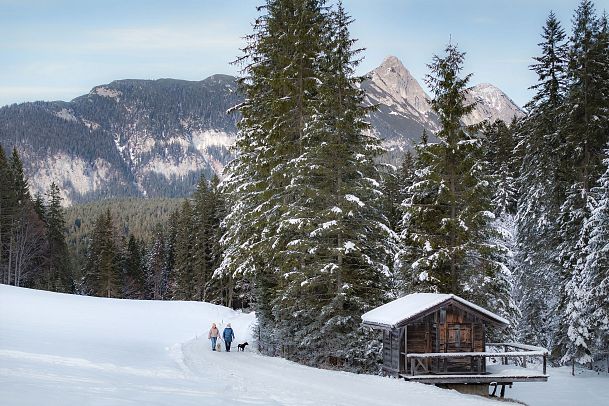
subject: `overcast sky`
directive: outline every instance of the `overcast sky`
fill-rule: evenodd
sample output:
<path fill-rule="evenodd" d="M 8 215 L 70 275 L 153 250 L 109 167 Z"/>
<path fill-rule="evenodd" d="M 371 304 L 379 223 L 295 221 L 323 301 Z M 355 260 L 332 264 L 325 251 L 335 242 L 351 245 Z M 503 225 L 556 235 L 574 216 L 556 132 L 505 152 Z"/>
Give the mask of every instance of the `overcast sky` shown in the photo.
<path fill-rule="evenodd" d="M 0 105 L 18 102 L 40 100 L 68 100 L 88 92 L 92 87 L 119 79 L 133 78 L 144 79 L 169 78 L 200 80 L 214 73 L 237 74 L 237 68 L 228 63 L 240 54 L 239 47 L 243 45 L 242 36 L 250 32 L 259 0 L 47 0 L 0 0 Z M 351 28 L 353 35 L 360 40 L 359 45 L 367 48 L 360 73 L 364 73 L 379 65 L 387 55 L 396 55 L 421 83 L 433 54 L 441 52 L 450 38 L 466 53 L 466 71 L 474 73 L 472 84 L 488 82 L 500 87 L 521 106 L 528 101 L 531 93 L 527 89 L 536 78 L 528 69 L 532 56 L 537 55 L 541 30 L 548 12 L 553 9 L 567 30 L 571 29 L 571 17 L 579 0 L 344 0 L 345 8 L 356 19 Z M 609 9 L 609 0 L 596 0 L 597 10 Z"/>

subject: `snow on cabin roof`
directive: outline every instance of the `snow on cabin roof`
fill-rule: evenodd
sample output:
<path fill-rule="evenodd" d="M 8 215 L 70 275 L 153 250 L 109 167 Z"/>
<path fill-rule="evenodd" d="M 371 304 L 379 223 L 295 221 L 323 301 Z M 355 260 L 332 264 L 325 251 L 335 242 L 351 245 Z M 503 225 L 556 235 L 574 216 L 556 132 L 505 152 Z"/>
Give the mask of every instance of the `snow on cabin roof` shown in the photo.
<path fill-rule="evenodd" d="M 418 293 L 414 293 L 395 300 L 374 309 L 362 315 L 362 320 L 368 324 L 384 325 L 393 327 L 451 299 L 459 302 L 464 305 L 473 309 L 493 320 L 502 324 L 510 324 L 507 320 L 481 307 L 453 294 Z"/>

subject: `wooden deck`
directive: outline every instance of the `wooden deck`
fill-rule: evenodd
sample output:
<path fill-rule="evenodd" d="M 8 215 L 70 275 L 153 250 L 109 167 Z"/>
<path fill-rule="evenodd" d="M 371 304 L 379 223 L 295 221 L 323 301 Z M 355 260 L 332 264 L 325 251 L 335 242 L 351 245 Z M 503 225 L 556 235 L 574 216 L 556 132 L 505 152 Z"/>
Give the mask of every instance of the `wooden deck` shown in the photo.
<path fill-rule="evenodd" d="M 546 382 L 550 376 L 539 371 L 529 368 L 518 367 L 513 365 L 487 365 L 487 373 L 483 374 L 449 374 L 445 375 L 437 374 L 425 374 L 419 375 L 401 374 L 400 377 L 408 381 L 430 384 L 453 384 L 457 383 L 478 384 L 485 384 L 496 383 L 500 385 L 508 385 L 517 382 Z"/>

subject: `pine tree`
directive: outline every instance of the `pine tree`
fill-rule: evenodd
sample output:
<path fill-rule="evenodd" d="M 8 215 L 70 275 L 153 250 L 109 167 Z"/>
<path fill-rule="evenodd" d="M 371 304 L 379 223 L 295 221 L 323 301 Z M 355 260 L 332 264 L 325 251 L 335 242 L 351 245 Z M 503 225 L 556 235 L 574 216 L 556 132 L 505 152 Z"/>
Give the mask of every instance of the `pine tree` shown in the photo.
<path fill-rule="evenodd" d="M 18 151 L 14 148 L 11 157 L 7 160 L 2 149 L 0 147 L 0 181 L 3 185 L 0 190 L 0 279 L 2 283 L 18 286 L 29 285 L 40 276 L 40 269 L 47 247 L 44 223 L 35 210 L 29 191 L 28 181 L 23 172 L 23 166 Z"/>
<path fill-rule="evenodd" d="M 20 157 L 16 147 L 13 150 L 12 155 L 9 161 L 9 165 L 11 169 L 13 175 L 14 185 L 14 189 L 17 196 L 18 201 L 17 203 L 20 207 L 25 206 L 27 202 L 31 201 L 31 196 L 29 190 L 29 183 L 24 173 L 23 169 L 23 165 Z"/>
<path fill-rule="evenodd" d="M 476 128 L 465 128 L 459 120 L 473 110 L 473 105 L 465 105 L 465 96 L 470 75 L 460 77 L 464 56 L 454 45 L 447 45 L 445 57 L 435 56 L 426 80 L 435 95 L 432 106 L 440 118 L 441 128 L 437 135 L 439 142 L 421 144 L 418 148 L 418 171 L 411 191 L 412 197 L 408 210 L 408 244 L 412 247 L 411 270 L 415 275 L 415 289 L 459 294 L 472 299 L 483 305 L 487 304 L 492 286 L 487 286 L 497 273 L 498 264 L 491 258 L 495 248 L 488 244 L 492 231 L 489 224 L 494 217 L 492 213 L 490 181 L 483 157 L 481 141 L 474 132 Z"/>
<path fill-rule="evenodd" d="M 43 196 L 39 193 L 37 193 L 34 198 L 33 200 L 34 206 L 33 206 L 40 219 L 44 219 L 45 217 L 45 205 Z"/>
<path fill-rule="evenodd" d="M 210 196 L 211 192 L 207 180 L 202 176 L 199 181 L 194 197 L 194 205 L 193 216 L 194 228 L 193 226 L 194 250 L 193 254 L 196 291 L 197 300 L 209 301 L 208 297 L 212 276 L 214 269 L 210 262 L 211 252 L 211 246 L 214 236 L 211 235 L 210 226 L 213 208 L 211 206 Z"/>
<path fill-rule="evenodd" d="M 157 228 L 154 239 L 148 252 L 146 270 L 147 270 L 146 283 L 149 299 L 160 300 L 164 298 L 167 286 L 168 269 L 167 264 L 167 252 L 166 239 L 160 224 Z"/>
<path fill-rule="evenodd" d="M 291 273 L 294 266 L 300 266 L 300 260 L 292 250 L 283 249 L 293 238 L 297 225 L 293 224 L 286 228 L 279 227 L 279 219 L 288 208 L 296 211 L 298 202 L 295 195 L 300 192 L 290 186 L 293 175 L 288 164 L 302 153 L 305 127 L 316 91 L 318 75 L 315 70 L 321 49 L 320 36 L 322 31 L 321 0 L 269 0 L 259 10 L 264 13 L 256 19 L 253 34 L 249 36 L 244 56 L 239 61 L 245 64 L 244 77 L 239 81 L 246 100 L 239 107 L 242 118 L 236 143 L 238 156 L 227 168 L 227 175 L 222 188 L 228 199 L 229 211 L 224 221 L 225 234 L 222 239 L 225 250 L 219 274 L 239 279 L 244 277 L 252 279 L 258 318 L 264 336 L 259 338 L 263 347 L 274 353 L 277 347 L 273 333 L 276 325 L 283 323 L 273 311 L 273 303 L 283 280 L 280 275 Z"/>
<path fill-rule="evenodd" d="M 573 22 L 574 26 L 570 42 L 568 71 L 569 89 L 564 105 L 564 123 L 561 129 L 565 140 L 565 162 L 570 176 L 567 178 L 566 198 L 561 208 L 559 233 L 561 241 L 558 247 L 560 260 L 563 268 L 559 313 L 562 321 L 569 320 L 569 324 L 559 327 L 554 352 L 564 354 L 562 361 L 577 360 L 584 361 L 589 359 L 588 333 L 580 327 L 582 321 L 573 318 L 573 309 L 579 309 L 586 300 L 581 295 L 586 288 L 581 269 L 585 261 L 583 249 L 588 245 L 589 231 L 585 227 L 591 214 L 593 205 L 590 189 L 602 172 L 602 149 L 609 140 L 609 110 L 607 102 L 609 84 L 608 65 L 606 59 L 606 44 L 591 1 L 583 0 L 575 12 Z"/>
<path fill-rule="evenodd" d="M 546 347 L 550 345 L 555 327 L 552 322 L 554 307 L 543 295 L 539 295 L 539 286 L 544 286 L 549 290 L 548 296 L 558 296 L 556 281 L 560 274 L 560 266 L 555 259 L 556 255 L 552 248 L 558 245 L 557 217 L 564 197 L 563 187 L 564 181 L 561 155 L 557 152 L 564 142 L 559 131 L 561 120 L 561 112 L 566 90 L 566 56 L 565 33 L 552 11 L 546 21 L 542 35 L 542 42 L 538 44 L 542 55 L 534 58 L 537 63 L 529 67 L 538 75 L 538 82 L 530 88 L 536 91 L 531 102 L 526 107 L 529 112 L 524 121 L 514 128 L 518 138 L 515 154 L 519 158 L 518 197 L 516 220 L 517 228 L 517 285 L 516 296 L 522 316 L 519 328 L 522 341 Z"/>
<path fill-rule="evenodd" d="M 405 183 L 407 183 L 409 166 L 412 162 L 412 155 L 409 150 L 404 156 L 402 164 L 398 169 L 389 165 L 382 171 L 383 185 L 382 191 L 384 196 L 383 201 L 383 207 L 382 211 L 386 215 L 389 227 L 396 237 L 402 233 L 402 220 L 403 214 L 402 203 L 406 198 L 405 187 Z M 397 298 L 404 292 L 405 284 L 400 271 L 400 266 L 392 261 L 390 265 L 390 271 L 388 283 L 389 296 L 393 298 Z"/>
<path fill-rule="evenodd" d="M 11 236 L 13 232 L 14 220 L 17 209 L 17 195 L 14 186 L 12 172 L 4 151 L 0 144 L 0 274 L 2 277 L 0 281 L 5 284 L 9 284 L 10 273 L 9 258 L 9 254 L 11 242 Z"/>
<path fill-rule="evenodd" d="M 251 301 L 251 291 L 246 277 L 234 278 L 230 275 L 224 275 L 218 271 L 222 262 L 223 248 L 221 242 L 222 235 L 226 232 L 222 226 L 222 221 L 226 214 L 226 205 L 223 194 L 220 189 L 220 179 L 215 175 L 211 180 L 206 201 L 209 208 L 208 213 L 209 213 L 207 225 L 208 240 L 208 269 L 213 270 L 207 277 L 205 297 L 212 302 L 235 308 L 243 308 L 248 306 Z"/>
<path fill-rule="evenodd" d="M 101 252 L 98 271 L 100 274 L 100 288 L 99 295 L 106 297 L 122 297 L 121 262 L 121 254 L 119 250 L 119 241 L 117 237 L 117 233 L 110 210 L 108 209 L 101 219 L 102 223 L 102 238 L 100 242 L 101 248 Z"/>
<path fill-rule="evenodd" d="M 123 281 L 123 297 L 130 299 L 145 299 L 145 278 L 142 249 L 143 243 L 139 241 L 131 234 L 128 241 L 125 263 Z"/>
<path fill-rule="evenodd" d="M 285 230 L 293 229 L 292 238 L 285 247 L 285 257 L 291 261 L 291 267 L 285 275 L 281 298 L 277 302 L 276 308 L 281 310 L 278 319 L 287 319 L 286 328 L 280 330 L 283 337 L 289 336 L 295 348 L 289 356 L 313 364 L 330 366 L 343 365 L 349 360 L 364 361 L 367 335 L 361 328 L 359 319 L 362 313 L 379 304 L 385 299 L 387 266 L 392 256 L 392 232 L 382 211 L 383 198 L 380 174 L 374 160 L 382 151 L 379 139 L 366 133 L 367 125 L 365 119 L 368 109 L 362 107 L 364 94 L 356 85 L 365 79 L 354 75 L 360 50 L 352 48 L 356 40 L 351 39 L 348 30 L 351 20 L 339 2 L 336 9 L 325 16 L 324 54 L 320 61 L 320 83 L 317 89 L 317 99 L 311 102 L 315 112 L 308 120 L 302 139 L 302 154 L 287 165 L 293 174 L 287 192 L 294 194 L 293 202 L 280 219 L 279 227 Z M 365 367 L 359 364 L 353 368 Z"/>
<path fill-rule="evenodd" d="M 110 209 L 99 215 L 96 220 L 87 255 L 87 260 L 84 272 L 84 289 L 87 294 L 102 297 L 123 297 L 123 279 L 122 279 L 120 243 Z"/>
<path fill-rule="evenodd" d="M 400 205 L 400 213 L 401 217 L 399 225 L 399 237 L 400 241 L 399 248 L 394 263 L 393 278 L 395 282 L 395 296 L 402 296 L 416 291 L 417 280 L 413 278 L 415 276 L 411 269 L 411 262 L 415 257 L 414 253 L 417 249 L 410 239 L 411 226 L 410 221 L 410 211 L 413 196 L 412 192 L 416 174 L 417 164 L 417 159 L 409 150 L 405 155 L 399 171 L 401 194 L 403 199 Z M 428 141 L 426 130 L 423 131 L 418 148 L 426 146 Z"/>
<path fill-rule="evenodd" d="M 596 204 L 593 208 L 588 223 L 584 228 L 590 231 L 588 245 L 585 250 L 587 254 L 582 273 L 584 286 L 589 289 L 586 306 L 587 320 L 591 324 L 587 326 L 592 332 L 592 337 L 590 337 L 591 351 L 597 353 L 607 352 L 609 340 L 609 150 L 605 150 L 604 164 L 607 169 L 598 181 L 597 187 L 592 189 Z"/>
<path fill-rule="evenodd" d="M 515 271 L 517 264 L 516 260 L 517 244 L 517 231 L 515 215 L 516 211 L 517 195 L 516 181 L 517 173 L 516 169 L 517 163 L 513 153 L 516 143 L 514 133 L 518 123 L 514 120 L 509 128 L 503 121 L 499 120 L 491 124 L 486 124 L 483 130 L 485 141 L 483 145 L 484 153 L 492 184 L 493 194 L 492 203 L 495 219 L 491 222 L 491 226 L 494 231 L 490 236 L 489 245 L 495 248 L 492 258 L 499 268 L 492 283 L 491 295 L 488 301 L 495 304 L 491 305 L 501 316 L 510 321 L 510 327 L 499 332 L 493 332 L 494 338 L 500 341 L 515 341 L 517 332 L 516 327 L 522 316 L 514 299 L 516 280 Z"/>
<path fill-rule="evenodd" d="M 609 324 L 607 317 L 609 305 L 607 286 L 609 274 L 609 257 L 606 246 L 609 235 L 608 211 L 609 195 L 609 170 L 608 168 L 598 181 L 598 185 L 590 190 L 589 209 L 590 215 L 586 218 L 582 227 L 577 247 L 580 251 L 580 258 L 565 288 L 569 294 L 566 310 L 567 319 L 565 323 L 568 327 L 566 345 L 566 352 L 561 360 L 565 363 L 570 362 L 587 363 L 592 362 L 595 351 L 602 351 L 606 349 L 607 328 Z M 609 165 L 609 150 L 606 150 L 604 164 Z"/>
<path fill-rule="evenodd" d="M 45 289 L 59 292 L 70 293 L 74 291 L 75 287 L 72 275 L 68 248 L 64 236 L 65 226 L 64 213 L 61 204 L 60 188 L 53 182 L 49 189 L 48 194 L 45 220 L 47 225 L 47 236 L 49 247 L 48 269 L 46 273 L 46 284 Z"/>
<path fill-rule="evenodd" d="M 172 299 L 177 300 L 194 300 L 200 297 L 197 292 L 201 290 L 200 281 L 195 273 L 195 267 L 194 258 L 195 246 L 194 242 L 195 228 L 193 222 L 193 212 L 192 207 L 189 201 L 185 200 L 182 206 L 179 217 L 176 237 L 174 270 L 175 274 L 172 286 Z"/>
<path fill-rule="evenodd" d="M 486 159 L 489 164 L 494 189 L 493 204 L 495 214 L 499 217 L 505 214 L 514 214 L 516 210 L 517 195 L 516 184 L 516 163 L 513 157 L 513 152 L 515 148 L 515 137 L 512 129 L 517 123 L 512 123 L 512 128 L 509 127 L 503 121 L 499 120 L 491 124 L 487 124 L 483 130 L 483 133 L 486 139 L 484 145 Z"/>

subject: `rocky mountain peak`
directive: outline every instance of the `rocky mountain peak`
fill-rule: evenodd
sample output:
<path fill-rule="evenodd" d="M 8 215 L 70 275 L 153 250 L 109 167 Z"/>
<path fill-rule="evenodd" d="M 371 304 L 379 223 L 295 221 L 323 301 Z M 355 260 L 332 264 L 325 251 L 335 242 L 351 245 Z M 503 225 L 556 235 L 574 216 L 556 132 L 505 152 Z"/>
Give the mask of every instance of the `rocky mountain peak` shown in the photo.
<path fill-rule="evenodd" d="M 511 99 L 501 90 L 492 84 L 487 83 L 483 83 L 474 86 L 470 89 L 467 101 L 469 103 L 476 102 L 476 108 L 469 116 L 464 119 L 464 123 L 469 125 L 478 123 L 484 120 L 495 121 L 500 119 L 509 124 L 514 117 L 522 117 L 524 113 L 516 103 Z"/>
<path fill-rule="evenodd" d="M 419 83 L 397 57 L 393 56 L 387 56 L 382 64 L 370 73 L 371 80 L 378 89 L 386 93 L 393 98 L 406 101 L 420 113 L 424 114 L 428 112 L 431 108 L 428 102 L 429 98 Z"/>

